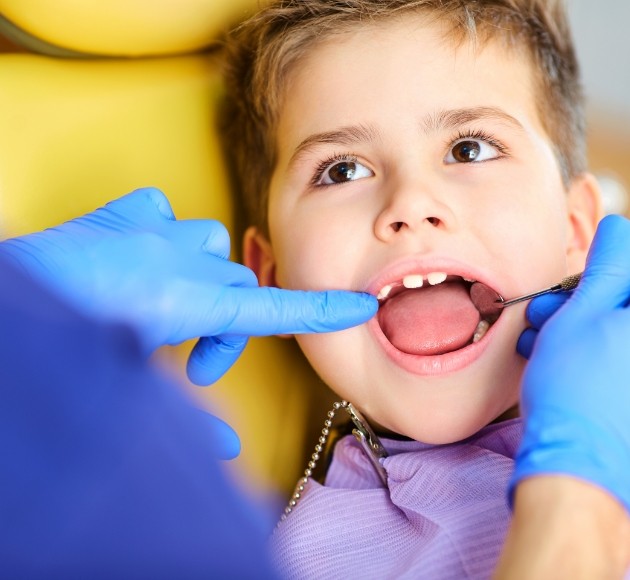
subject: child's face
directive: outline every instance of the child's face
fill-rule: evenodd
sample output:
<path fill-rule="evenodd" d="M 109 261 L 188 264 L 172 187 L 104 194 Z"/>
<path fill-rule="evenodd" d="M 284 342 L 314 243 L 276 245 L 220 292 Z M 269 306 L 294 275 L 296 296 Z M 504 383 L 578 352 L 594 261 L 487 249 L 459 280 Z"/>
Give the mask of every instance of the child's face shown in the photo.
<path fill-rule="evenodd" d="M 437 288 L 429 297 L 427 274 L 444 272 L 452 276 L 480 280 L 508 299 L 550 285 L 581 269 L 597 217 L 596 193 L 589 177 L 577 180 L 568 192 L 564 189 L 557 161 L 536 111 L 529 62 L 493 42 L 477 52 L 467 43 L 456 50 L 435 25 L 427 26 L 417 18 L 364 27 L 315 47 L 290 77 L 278 130 L 278 163 L 271 182 L 269 208 L 270 246 L 254 231 L 246 236 L 245 261 L 258 272 L 262 283 L 297 289 L 346 289 L 376 293 L 388 285 L 400 286 L 405 275 L 423 275 L 425 286 L 382 315 L 359 327 L 331 334 L 297 336 L 298 342 L 314 368 L 334 391 L 360 408 L 377 426 L 426 442 L 448 442 L 467 437 L 518 403 L 519 384 L 525 361 L 514 351 L 518 336 L 525 327 L 524 306 L 509 307 L 479 342 L 468 345 L 476 323 L 462 282 Z"/>

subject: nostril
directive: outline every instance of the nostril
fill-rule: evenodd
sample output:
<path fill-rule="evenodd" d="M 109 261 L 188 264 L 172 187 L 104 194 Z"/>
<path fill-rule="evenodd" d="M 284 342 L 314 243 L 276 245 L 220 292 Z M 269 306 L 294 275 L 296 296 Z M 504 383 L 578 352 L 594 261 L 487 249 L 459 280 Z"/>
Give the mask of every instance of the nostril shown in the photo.
<path fill-rule="evenodd" d="M 403 222 L 395 222 L 391 224 L 391 226 L 394 231 L 395 232 L 399 232 L 402 228 L 404 224 Z"/>
<path fill-rule="evenodd" d="M 435 226 L 439 225 L 440 221 L 438 218 L 432 217 L 428 217 L 427 220 L 431 225 Z"/>

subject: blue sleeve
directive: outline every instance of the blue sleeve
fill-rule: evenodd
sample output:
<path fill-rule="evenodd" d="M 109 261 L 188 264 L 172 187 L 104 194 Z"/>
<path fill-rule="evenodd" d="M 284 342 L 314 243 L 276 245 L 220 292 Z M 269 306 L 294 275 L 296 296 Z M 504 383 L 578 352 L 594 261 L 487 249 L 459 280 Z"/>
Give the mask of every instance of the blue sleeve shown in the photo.
<path fill-rule="evenodd" d="M 169 380 L 147 365 L 130 329 L 87 320 L 0 259 L 0 569 L 4 578 L 270 578 L 262 536 L 262 517 L 228 482 L 214 456 L 212 427 Z"/>

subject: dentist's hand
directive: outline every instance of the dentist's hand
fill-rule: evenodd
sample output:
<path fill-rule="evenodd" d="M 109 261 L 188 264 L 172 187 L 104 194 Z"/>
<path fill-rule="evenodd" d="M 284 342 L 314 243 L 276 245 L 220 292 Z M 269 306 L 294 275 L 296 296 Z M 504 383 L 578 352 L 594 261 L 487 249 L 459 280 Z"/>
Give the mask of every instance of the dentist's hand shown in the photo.
<path fill-rule="evenodd" d="M 525 425 L 523 440 L 517 457 L 515 473 L 510 487 L 512 493 L 519 482 L 528 477 L 545 474 L 563 474 L 577 477 L 605 488 L 630 510 L 630 308 L 630 221 L 618 216 L 607 216 L 600 224 L 590 251 L 586 269 L 578 288 L 569 296 L 544 296 L 532 301 L 527 311 L 532 327 L 523 334 L 519 343 L 519 353 L 530 357 L 523 379 L 521 399 Z"/>
<path fill-rule="evenodd" d="M 377 300 L 371 295 L 338 291 L 320 292 L 301 292 L 259 287 L 253 271 L 228 260 L 230 245 L 228 233 L 221 223 L 210 220 L 176 220 L 166 197 L 158 189 L 148 188 L 135 191 L 91 213 L 53 228 L 0 243 L 0 253 L 10 258 L 35 278 L 42 280 L 72 302 L 77 307 L 96 317 L 125 322 L 136 327 L 147 353 L 164 344 L 176 344 L 191 338 L 202 337 L 193 350 L 188 365 L 189 379 L 198 384 L 208 384 L 217 380 L 236 360 L 245 346 L 248 336 L 332 331 L 344 329 L 367 321 L 377 310 Z"/>

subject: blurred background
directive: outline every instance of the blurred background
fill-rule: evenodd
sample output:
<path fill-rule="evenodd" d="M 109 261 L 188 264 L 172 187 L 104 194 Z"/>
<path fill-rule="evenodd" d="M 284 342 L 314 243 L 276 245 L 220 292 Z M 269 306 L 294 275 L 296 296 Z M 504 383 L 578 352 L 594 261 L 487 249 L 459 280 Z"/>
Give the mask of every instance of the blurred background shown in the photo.
<path fill-rule="evenodd" d="M 589 156 L 591 168 L 599 177 L 607 207 L 610 212 L 627 214 L 630 209 L 627 198 L 627 191 L 630 184 L 630 50 L 628 46 L 628 24 L 630 20 L 630 2 L 626 0 L 567 0 L 576 46 L 581 64 L 588 105 L 589 139 Z"/>

